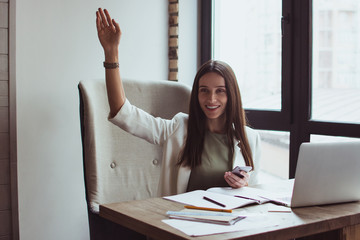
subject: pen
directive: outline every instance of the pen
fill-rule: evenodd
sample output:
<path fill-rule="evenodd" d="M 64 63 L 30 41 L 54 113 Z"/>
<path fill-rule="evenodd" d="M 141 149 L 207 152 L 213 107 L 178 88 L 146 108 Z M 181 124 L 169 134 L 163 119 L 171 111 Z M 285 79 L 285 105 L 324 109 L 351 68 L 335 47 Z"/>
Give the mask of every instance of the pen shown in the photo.
<path fill-rule="evenodd" d="M 246 197 L 242 196 L 236 196 L 236 197 L 245 199 L 250 200 L 252 200 L 259 204 L 261 204 L 261 201 L 257 199 L 253 198 Z"/>
<path fill-rule="evenodd" d="M 212 199 L 205 196 L 202 198 L 217 205 L 223 207 L 227 207 L 225 205 Z"/>
<path fill-rule="evenodd" d="M 221 209 L 213 208 L 201 207 L 193 206 L 185 205 L 187 206 L 183 206 L 188 209 L 204 210 L 211 211 L 226 212 L 232 213 L 232 210 L 230 209 Z"/>

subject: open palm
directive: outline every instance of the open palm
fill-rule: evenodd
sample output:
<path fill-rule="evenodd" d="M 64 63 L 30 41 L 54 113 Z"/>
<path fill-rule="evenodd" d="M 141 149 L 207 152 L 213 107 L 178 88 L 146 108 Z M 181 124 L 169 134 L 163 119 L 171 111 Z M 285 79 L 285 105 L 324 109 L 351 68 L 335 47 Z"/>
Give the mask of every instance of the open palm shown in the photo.
<path fill-rule="evenodd" d="M 96 13 L 97 17 L 96 19 L 96 23 L 98 35 L 98 37 L 102 46 L 103 47 L 105 52 L 110 52 L 116 50 L 117 50 L 118 46 L 120 42 L 121 31 L 118 22 L 117 24 L 113 18 L 112 20 L 106 8 L 103 12 L 103 10 L 99 8 L 99 9 Z"/>

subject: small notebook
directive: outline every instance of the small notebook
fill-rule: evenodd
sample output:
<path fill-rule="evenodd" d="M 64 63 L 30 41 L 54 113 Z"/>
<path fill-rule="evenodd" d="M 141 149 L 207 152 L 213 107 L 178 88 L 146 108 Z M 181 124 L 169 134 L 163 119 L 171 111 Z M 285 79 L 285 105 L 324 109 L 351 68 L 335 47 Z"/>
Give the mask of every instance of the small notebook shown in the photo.
<path fill-rule="evenodd" d="M 240 216 L 232 213 L 225 213 L 209 211 L 199 210 L 184 209 L 180 211 L 168 211 L 167 214 L 169 218 L 183 220 L 200 222 L 216 224 L 225 225 L 232 225 L 241 220 L 245 218 L 244 216 Z"/>

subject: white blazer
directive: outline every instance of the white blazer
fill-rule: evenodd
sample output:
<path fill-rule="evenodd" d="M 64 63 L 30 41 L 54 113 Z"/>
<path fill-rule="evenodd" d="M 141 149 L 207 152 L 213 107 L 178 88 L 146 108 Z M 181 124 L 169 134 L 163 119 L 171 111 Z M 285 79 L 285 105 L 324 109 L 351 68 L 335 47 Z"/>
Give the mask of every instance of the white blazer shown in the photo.
<path fill-rule="evenodd" d="M 134 106 L 126 99 L 125 103 L 114 118 L 109 119 L 109 121 L 135 136 L 139 137 L 153 144 L 161 145 L 163 149 L 162 166 L 158 192 L 159 196 L 167 196 L 182 193 L 186 191 L 191 171 L 190 167 L 177 166 L 178 156 L 186 141 L 187 131 L 188 115 L 184 113 L 178 113 L 170 120 L 152 116 L 146 112 Z M 249 185 L 257 184 L 258 180 L 258 175 L 260 168 L 260 138 L 258 132 L 246 126 L 246 131 L 252 153 L 255 170 L 251 174 Z M 234 156 L 233 167 L 238 166 L 244 166 L 245 162 L 236 141 L 234 147 Z"/>

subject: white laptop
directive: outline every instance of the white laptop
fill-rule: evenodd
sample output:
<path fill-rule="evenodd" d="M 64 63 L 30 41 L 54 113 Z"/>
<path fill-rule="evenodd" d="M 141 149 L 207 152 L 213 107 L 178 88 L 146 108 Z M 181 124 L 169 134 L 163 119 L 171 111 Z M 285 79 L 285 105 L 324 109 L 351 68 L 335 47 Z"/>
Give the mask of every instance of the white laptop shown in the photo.
<path fill-rule="evenodd" d="M 311 206 L 356 201 L 360 200 L 360 141 L 355 142 L 314 143 L 302 143 L 299 152 L 293 191 L 290 206 L 295 207 Z"/>

